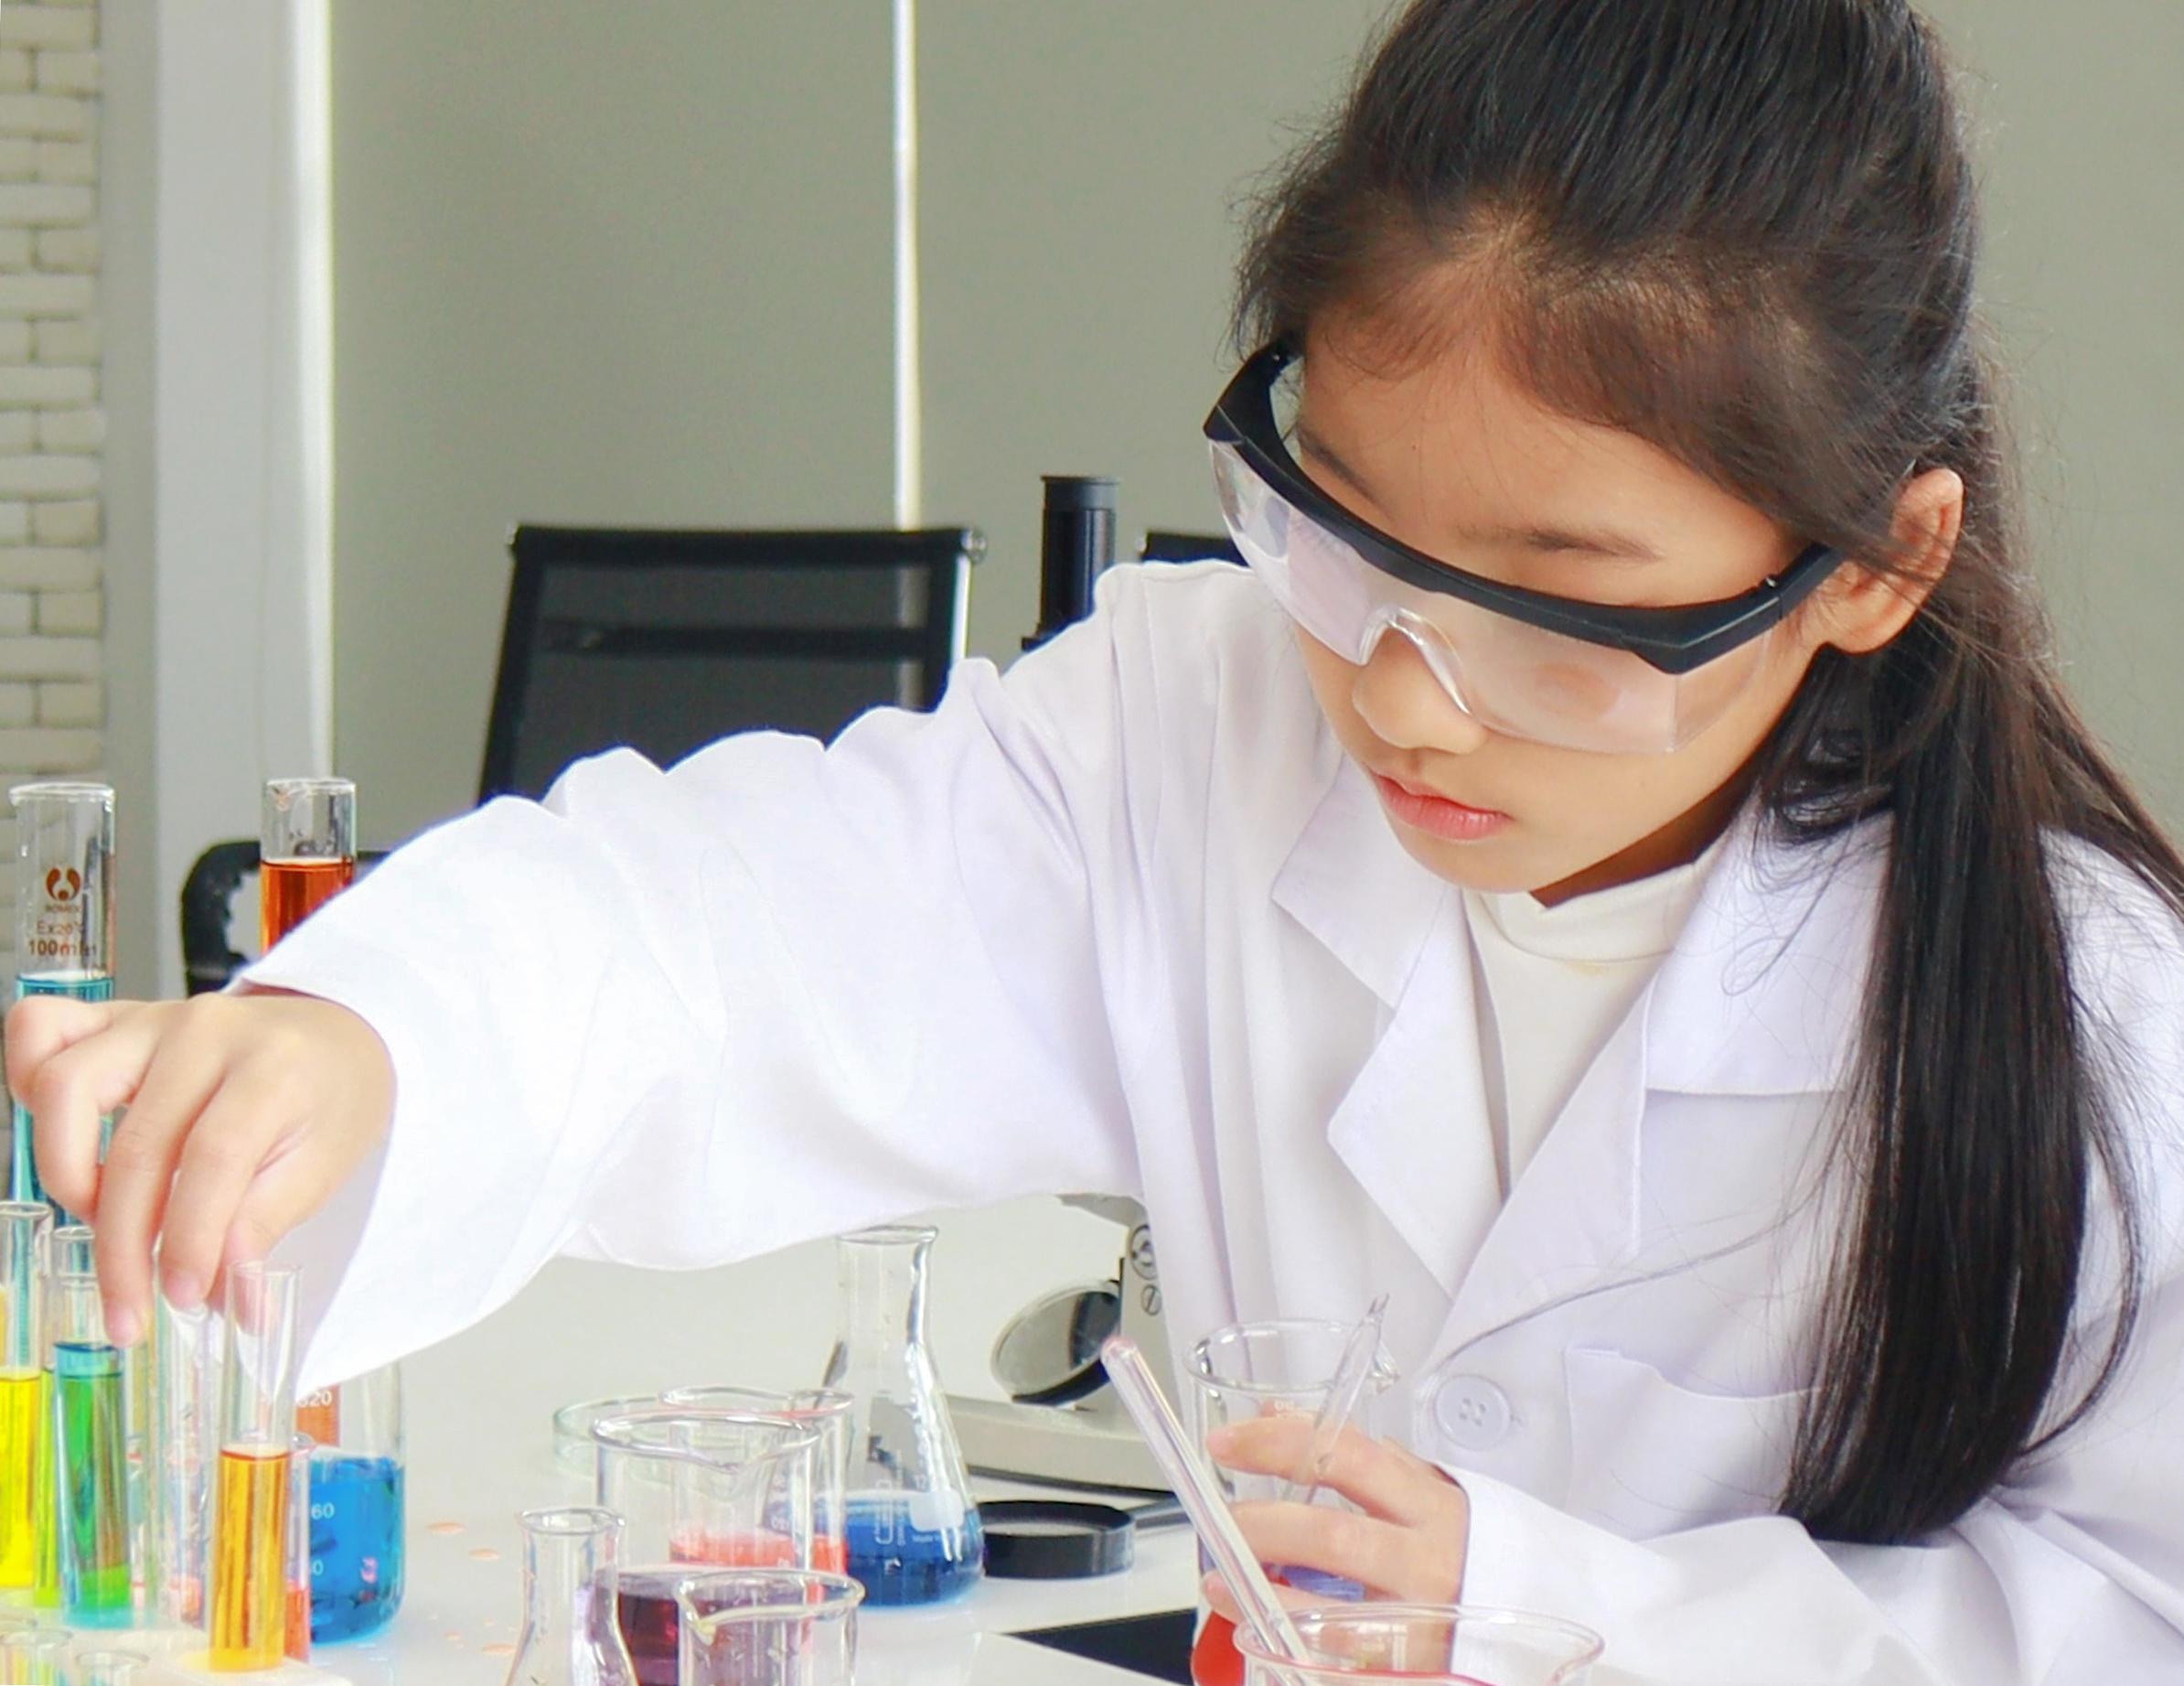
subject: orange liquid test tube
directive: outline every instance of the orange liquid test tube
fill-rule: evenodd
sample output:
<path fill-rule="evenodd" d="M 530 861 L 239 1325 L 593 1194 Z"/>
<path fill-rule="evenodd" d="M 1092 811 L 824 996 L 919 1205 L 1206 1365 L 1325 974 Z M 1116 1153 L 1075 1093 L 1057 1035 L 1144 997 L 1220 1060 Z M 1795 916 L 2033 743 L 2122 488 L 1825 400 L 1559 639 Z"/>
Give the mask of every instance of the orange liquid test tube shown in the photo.
<path fill-rule="evenodd" d="M 229 1271 L 227 1352 L 222 1388 L 220 1448 L 217 1461 L 209 1605 L 209 1667 L 219 1673 L 277 1669 L 288 1655 L 291 1622 L 289 1574 L 296 1330 L 296 1272 L 243 1262 Z"/>
<path fill-rule="evenodd" d="M 286 1560 L 291 1458 L 287 1448 L 226 1445 L 219 1456 L 210 1639 L 211 1666 L 222 1671 L 276 1668 L 287 1655 L 289 1617 Z"/>

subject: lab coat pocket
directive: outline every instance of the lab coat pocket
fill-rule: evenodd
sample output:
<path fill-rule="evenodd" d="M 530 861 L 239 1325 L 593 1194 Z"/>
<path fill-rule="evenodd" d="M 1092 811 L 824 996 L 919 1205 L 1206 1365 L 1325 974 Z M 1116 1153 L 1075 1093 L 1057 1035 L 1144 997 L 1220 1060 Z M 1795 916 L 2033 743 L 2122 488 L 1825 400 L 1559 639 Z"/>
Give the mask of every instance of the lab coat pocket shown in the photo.
<path fill-rule="evenodd" d="M 1573 1348 L 1564 1354 L 1572 1438 L 1568 1511 L 1635 1540 L 1734 1519 L 1772 1513 L 1783 1485 L 1807 1390 L 1749 1396 L 1701 1391 L 1673 1382 L 1650 1364 L 1610 1351 Z"/>

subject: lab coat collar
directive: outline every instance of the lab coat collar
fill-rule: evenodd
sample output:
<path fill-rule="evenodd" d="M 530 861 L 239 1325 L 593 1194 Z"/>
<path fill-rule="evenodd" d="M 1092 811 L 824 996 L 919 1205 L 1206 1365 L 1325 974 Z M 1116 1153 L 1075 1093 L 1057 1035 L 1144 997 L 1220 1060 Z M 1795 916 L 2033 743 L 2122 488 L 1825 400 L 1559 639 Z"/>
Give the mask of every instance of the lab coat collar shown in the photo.
<path fill-rule="evenodd" d="M 1888 821 L 1870 821 L 1818 843 L 1788 842 L 1755 804 L 1747 804 L 1728 836 L 1682 933 L 1648 993 L 1642 1069 L 1648 1089 L 1694 1093 L 1788 1094 L 1836 1090 L 1848 1079 L 1887 854 Z M 1365 774 L 1345 756 L 1338 756 L 1333 774 L 1307 816 L 1272 886 L 1272 897 L 1390 1009 L 1399 1004 L 1429 940 L 1465 940 L 1442 918 L 1452 889 L 1404 852 Z"/>
<path fill-rule="evenodd" d="M 1272 898 L 1390 1008 L 1398 1003 L 1452 888 L 1405 852 L 1365 772 L 1338 749 L 1333 773 L 1317 803 L 1311 808 L 1272 886 Z"/>
<path fill-rule="evenodd" d="M 1649 1089 L 1689 1093 L 1779 1095 L 1838 1090 L 1849 1083 L 1888 856 L 1889 821 L 1874 819 L 1817 842 L 1793 842 L 1754 804 L 1746 804 L 1671 954 L 1665 960 L 1650 992 L 1645 1071 Z"/>

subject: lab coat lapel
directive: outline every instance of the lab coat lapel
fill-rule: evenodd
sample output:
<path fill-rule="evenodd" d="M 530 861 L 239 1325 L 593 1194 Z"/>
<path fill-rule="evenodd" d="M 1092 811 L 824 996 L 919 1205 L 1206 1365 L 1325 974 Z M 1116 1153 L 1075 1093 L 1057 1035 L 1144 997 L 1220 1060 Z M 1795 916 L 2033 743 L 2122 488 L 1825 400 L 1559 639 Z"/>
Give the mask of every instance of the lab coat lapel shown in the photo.
<path fill-rule="evenodd" d="M 1650 1091 L 1772 1096 L 1839 1090 L 1847 1079 L 1885 852 L 1886 827 L 1867 827 L 1809 846 L 1773 842 L 1755 811 L 1748 809 L 1727 841 L 1675 948 L 1578 1085 L 1485 1236 L 1434 1350 L 1444 1353 L 1601 1285 L 1648 1269 L 1641 1216 L 1646 1106 Z M 1772 1151 L 1755 1143 L 1724 1140 L 1721 1152 Z"/>
<path fill-rule="evenodd" d="M 1328 1140 L 1339 1158 L 1442 1288 L 1451 1294 L 1500 1201 L 1479 1056 L 1470 943 L 1458 893 L 1405 854 L 1365 776 L 1345 759 L 1275 881 L 1273 899 L 1335 955 L 1391 1012 L 1385 1029 L 1328 1122 Z"/>

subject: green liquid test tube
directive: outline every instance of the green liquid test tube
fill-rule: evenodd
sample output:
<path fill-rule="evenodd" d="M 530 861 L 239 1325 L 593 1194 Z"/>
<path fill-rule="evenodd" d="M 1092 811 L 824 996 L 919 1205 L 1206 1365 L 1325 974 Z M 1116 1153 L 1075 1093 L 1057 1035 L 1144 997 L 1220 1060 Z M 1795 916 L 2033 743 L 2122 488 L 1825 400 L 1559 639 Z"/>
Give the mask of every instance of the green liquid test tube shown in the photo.
<path fill-rule="evenodd" d="M 48 1316 L 54 1362 L 56 1457 L 61 1605 L 65 1618 L 72 1627 L 127 1627 L 133 1616 L 133 1557 L 123 1353 L 106 1339 L 91 1230 L 79 1225 L 54 1230 Z"/>
<path fill-rule="evenodd" d="M 112 996 L 114 946 L 114 798 L 111 786 L 87 783 L 35 783 L 10 789 L 17 827 L 16 943 L 17 996 L 54 995 L 103 1002 Z M 36 1170 L 30 1114 L 19 1102 L 14 1106 L 12 1197 L 25 1202 L 47 1199 Z"/>
<path fill-rule="evenodd" d="M 40 1584 L 40 1565 L 54 1561 L 50 1466 L 50 1405 L 42 1335 L 43 1266 L 51 1230 L 51 1213 L 41 1202 L 0 1202 L 0 1595 L 35 1595 Z"/>

